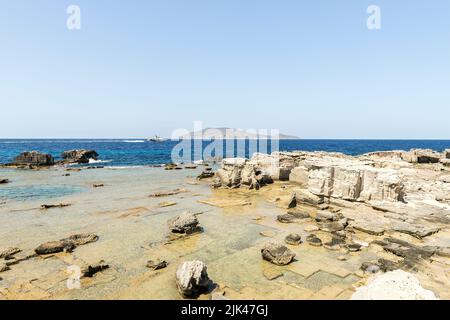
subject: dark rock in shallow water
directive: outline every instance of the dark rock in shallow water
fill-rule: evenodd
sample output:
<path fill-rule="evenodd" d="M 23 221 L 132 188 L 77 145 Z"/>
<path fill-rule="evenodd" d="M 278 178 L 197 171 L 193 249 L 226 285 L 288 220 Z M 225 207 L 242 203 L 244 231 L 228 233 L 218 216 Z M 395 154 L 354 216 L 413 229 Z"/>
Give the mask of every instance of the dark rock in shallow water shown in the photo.
<path fill-rule="evenodd" d="M 294 259 L 296 253 L 293 252 L 285 246 L 279 243 L 275 242 L 270 242 L 266 244 L 261 250 L 262 258 L 274 264 L 282 266 L 291 263 Z"/>
<path fill-rule="evenodd" d="M 93 277 L 96 273 L 100 272 L 109 268 L 109 266 L 110 265 L 106 264 L 103 260 L 98 263 L 91 265 L 86 266 L 81 272 L 83 276 L 84 277 Z"/>
<path fill-rule="evenodd" d="M 287 244 L 294 245 L 298 245 L 302 243 L 301 236 L 297 234 L 288 234 L 290 235 L 286 236 L 285 241 Z"/>
<path fill-rule="evenodd" d="M 54 165 L 54 159 L 50 154 L 46 154 L 35 151 L 30 151 L 32 152 L 25 152 L 21 154 L 14 159 L 12 163 L 14 165 L 22 165 L 43 166 L 50 166 Z"/>
<path fill-rule="evenodd" d="M 206 264 L 200 261 L 188 261 L 190 262 L 185 262 L 179 266 L 176 272 L 176 281 L 177 287 L 181 295 L 186 298 L 194 298 L 203 292 L 207 291 L 211 281 L 208 276 Z"/>
<path fill-rule="evenodd" d="M 362 246 L 359 244 L 353 243 L 355 244 L 350 244 L 346 246 L 349 251 L 352 252 L 357 252 L 361 250 Z"/>
<path fill-rule="evenodd" d="M 6 184 L 10 182 L 8 179 L 0 179 L 0 184 Z"/>
<path fill-rule="evenodd" d="M 296 193 L 293 193 L 291 196 L 290 200 L 289 200 L 287 208 L 290 209 L 295 208 L 297 205 Z"/>
<path fill-rule="evenodd" d="M 322 246 L 322 240 L 315 235 L 313 233 L 306 238 L 306 240 L 310 245 L 315 246 Z"/>
<path fill-rule="evenodd" d="M 70 163 L 75 163 L 84 164 L 89 163 L 89 159 L 97 160 L 98 156 L 99 156 L 97 152 L 93 150 L 87 150 L 81 149 L 83 150 L 72 150 L 63 152 L 61 155 L 65 162 Z"/>
<path fill-rule="evenodd" d="M 173 218 L 168 221 L 169 229 L 170 227 L 171 232 L 177 233 L 190 234 L 201 231 L 201 228 L 198 226 L 199 222 L 195 214 L 189 212 L 185 212 L 180 215 Z"/>
<path fill-rule="evenodd" d="M 65 204 L 49 205 L 45 204 L 40 206 L 42 210 L 46 210 L 54 208 L 62 208 L 71 206 L 71 204 Z"/>
<path fill-rule="evenodd" d="M 50 254 L 57 253 L 65 251 L 66 252 L 71 252 L 76 248 L 75 244 L 71 242 L 57 241 L 51 241 L 53 242 L 48 242 L 40 245 L 40 246 L 35 249 L 35 252 L 40 255 Z"/>
<path fill-rule="evenodd" d="M 199 180 L 206 179 L 214 177 L 215 173 L 211 171 L 204 171 L 196 178 Z"/>
<path fill-rule="evenodd" d="M 42 244 L 37 248 L 35 250 L 36 253 L 40 255 L 51 254 L 65 251 L 66 252 L 71 252 L 78 246 L 97 241 L 98 240 L 98 236 L 94 234 L 76 234 L 78 235 L 73 235 L 67 238 L 56 241 L 49 242 Z"/>
<path fill-rule="evenodd" d="M 341 245 L 345 245 L 345 240 L 339 237 L 332 237 L 331 241 L 326 243 L 324 243 L 324 247 L 330 250 L 339 250 L 341 247 Z"/>
<path fill-rule="evenodd" d="M 156 260 L 149 260 L 146 265 L 147 267 L 155 271 L 158 270 L 162 269 L 167 267 L 168 265 L 167 261 L 158 259 L 154 259 Z"/>

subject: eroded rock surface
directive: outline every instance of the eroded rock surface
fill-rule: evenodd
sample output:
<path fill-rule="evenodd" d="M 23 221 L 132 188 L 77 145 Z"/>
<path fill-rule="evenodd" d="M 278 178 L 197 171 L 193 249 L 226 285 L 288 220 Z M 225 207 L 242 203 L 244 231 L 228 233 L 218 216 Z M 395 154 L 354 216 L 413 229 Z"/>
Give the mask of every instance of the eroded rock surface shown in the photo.
<path fill-rule="evenodd" d="M 292 262 L 295 256 L 295 253 L 285 246 L 279 243 L 275 242 L 270 242 L 265 244 L 261 251 L 263 259 L 268 261 L 274 264 L 282 266 L 282 265 L 286 265 Z"/>
<path fill-rule="evenodd" d="M 176 281 L 177 287 L 180 293 L 183 297 L 190 298 L 194 298 L 200 294 L 208 289 L 210 281 L 207 271 L 207 267 L 205 263 L 200 261 L 189 261 L 181 264 L 178 268 L 176 272 Z"/>

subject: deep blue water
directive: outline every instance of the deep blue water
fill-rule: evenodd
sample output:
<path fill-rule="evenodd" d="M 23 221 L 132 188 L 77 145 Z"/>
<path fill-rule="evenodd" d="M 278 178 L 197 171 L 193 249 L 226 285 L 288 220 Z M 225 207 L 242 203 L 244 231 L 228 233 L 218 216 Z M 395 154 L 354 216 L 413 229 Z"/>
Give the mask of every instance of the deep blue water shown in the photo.
<path fill-rule="evenodd" d="M 119 166 L 131 166 L 167 163 L 171 162 L 171 150 L 179 143 L 174 141 L 160 142 L 141 142 L 144 140 L 134 139 L 100 140 L 34 140 L 0 139 L 0 163 L 8 163 L 21 152 L 34 150 L 52 154 L 57 160 L 62 151 L 76 149 L 95 149 L 100 155 L 100 159 L 110 161 L 104 165 Z M 281 140 L 278 148 L 282 151 L 304 150 L 309 151 L 319 151 L 340 152 L 351 155 L 357 155 L 373 151 L 400 150 L 408 150 L 412 148 L 427 148 L 442 151 L 450 148 L 450 140 Z M 211 143 L 204 141 L 204 147 Z M 249 157 L 248 149 L 245 156 Z"/>

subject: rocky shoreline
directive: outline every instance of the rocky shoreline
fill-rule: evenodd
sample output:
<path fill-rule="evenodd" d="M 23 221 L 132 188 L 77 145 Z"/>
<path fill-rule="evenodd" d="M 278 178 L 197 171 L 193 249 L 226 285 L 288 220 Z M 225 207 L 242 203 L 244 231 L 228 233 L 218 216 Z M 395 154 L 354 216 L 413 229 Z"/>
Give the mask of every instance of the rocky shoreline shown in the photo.
<path fill-rule="evenodd" d="M 249 249 L 259 250 L 258 259 L 264 265 L 262 274 L 266 281 L 282 283 L 294 275 L 307 283 L 310 278 L 323 276 L 337 283 L 323 288 L 336 291 L 335 297 L 355 298 L 380 297 L 380 290 L 391 290 L 391 297 L 403 298 L 390 279 L 397 279 L 411 290 L 411 294 L 419 298 L 436 298 L 435 294 L 424 290 L 415 275 L 433 274 L 445 286 L 449 286 L 448 269 L 450 262 L 450 183 L 449 150 L 439 153 L 429 150 L 376 152 L 355 157 L 337 153 L 317 152 L 282 152 L 271 154 L 256 154 L 250 159 L 237 158 L 223 159 L 219 169 L 214 172 L 208 165 L 193 173 L 197 183 L 189 179 L 188 185 L 211 185 L 212 198 L 197 200 L 203 205 L 217 208 L 217 214 L 231 210 L 234 214 L 243 215 L 258 201 L 268 202 L 277 214 L 250 217 L 254 227 L 270 226 L 270 230 L 257 232 L 247 229 L 248 237 L 258 239 Z M 217 266 L 209 273 L 209 263 L 190 254 L 188 259 L 164 256 L 167 246 L 183 246 L 194 239 L 217 236 L 208 224 L 208 216 L 202 217 L 188 208 L 184 212 L 165 220 L 166 235 L 164 240 L 153 245 L 159 251 L 141 264 L 153 273 L 172 280 L 181 297 L 223 299 L 233 296 L 237 292 L 227 289 L 227 282 L 217 281 Z M 11 246 L 0 251 L 0 273 L 6 274 L 23 262 L 74 255 L 74 250 L 79 246 L 94 248 L 106 235 L 97 233 L 76 233 L 61 239 L 44 242 L 30 252 Z M 147 196 L 150 202 L 163 198 L 170 200 L 156 205 L 157 210 L 181 206 L 173 200 L 191 199 L 197 196 L 181 186 L 177 189 L 156 191 Z M 114 262 L 98 255 L 97 262 L 84 265 L 82 275 L 93 279 L 104 272 L 114 272 Z M 43 164 L 52 162 L 48 156 L 24 153 L 14 165 L 23 165 L 25 160 Z M 97 153 L 85 151 L 68 152 L 64 161 L 86 161 L 87 155 L 98 157 Z M 40 211 L 52 208 L 56 211 L 77 210 L 76 206 L 62 203 L 58 205 L 41 205 Z M 193 165 L 171 165 L 163 167 L 172 175 L 179 172 L 178 168 L 196 170 Z M 120 214 L 121 219 L 135 216 L 147 208 L 134 208 Z M 339 287 L 339 281 L 346 283 L 351 278 L 354 290 Z M 305 287 L 297 288 L 304 291 L 314 285 L 313 281 Z M 316 262 L 304 261 L 306 253 Z M 334 296 L 323 291 L 319 291 L 325 297 Z M 113 187 L 111 182 L 104 185 L 106 189 Z M 108 200 L 108 189 L 103 196 Z"/>

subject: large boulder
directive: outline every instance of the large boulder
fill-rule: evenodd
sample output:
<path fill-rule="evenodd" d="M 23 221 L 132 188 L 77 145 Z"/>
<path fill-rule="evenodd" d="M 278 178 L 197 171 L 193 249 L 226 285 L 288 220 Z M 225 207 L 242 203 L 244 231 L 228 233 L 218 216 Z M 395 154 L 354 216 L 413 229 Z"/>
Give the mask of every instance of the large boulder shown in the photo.
<path fill-rule="evenodd" d="M 93 150 L 87 150 L 81 149 L 83 150 L 76 150 L 64 151 L 61 155 L 65 162 L 72 163 L 77 163 L 82 164 L 89 163 L 89 159 L 97 160 L 98 156 L 99 156 L 97 152 Z"/>
<path fill-rule="evenodd" d="M 28 152 L 24 152 L 19 155 L 13 160 L 12 164 L 15 165 L 21 165 L 42 166 L 49 166 L 54 165 L 54 158 L 49 154 L 42 153 L 37 151 L 32 151 Z"/>
<path fill-rule="evenodd" d="M 189 261 L 181 264 L 178 268 L 176 272 L 176 281 L 177 287 L 181 295 L 186 298 L 193 298 L 197 296 L 208 289 L 210 282 L 210 280 L 207 272 L 207 268 L 206 264 L 200 261 Z"/>
<path fill-rule="evenodd" d="M 289 249 L 285 245 L 275 242 L 270 242 L 265 244 L 261 251 L 262 258 L 276 265 L 282 266 L 291 263 L 296 255 L 296 254 Z"/>

